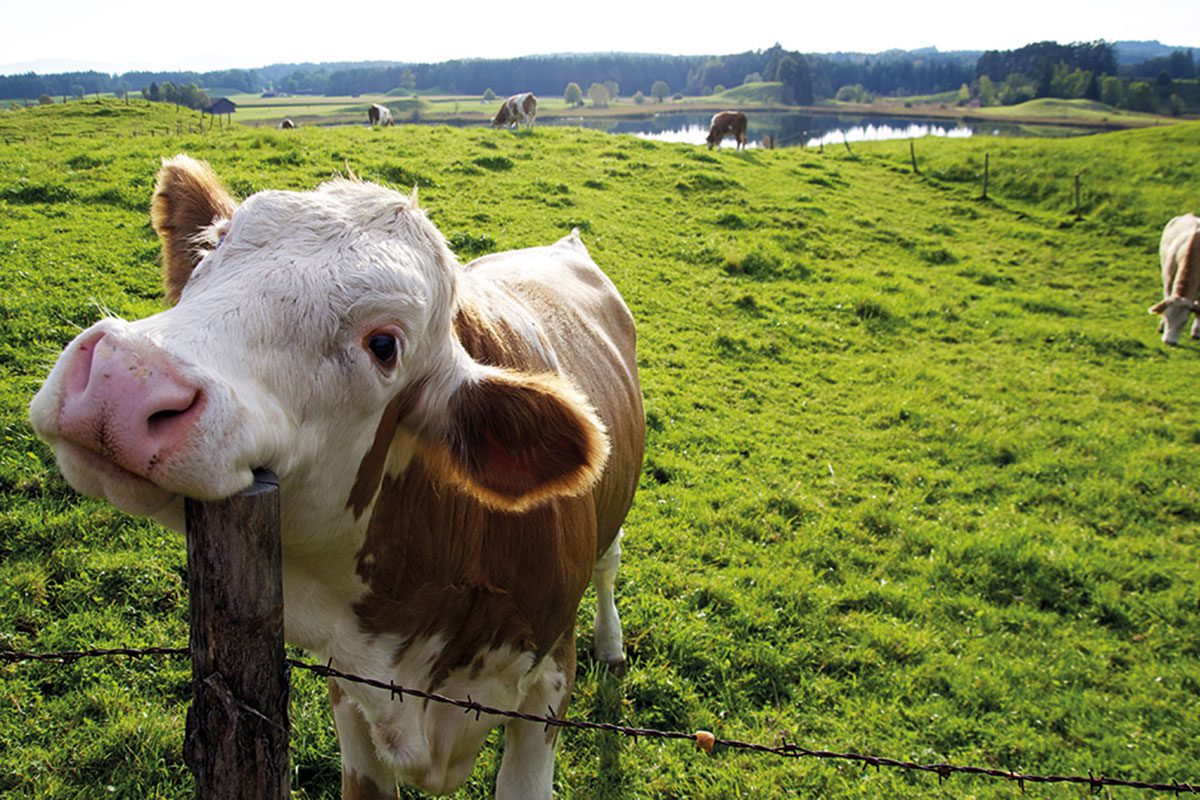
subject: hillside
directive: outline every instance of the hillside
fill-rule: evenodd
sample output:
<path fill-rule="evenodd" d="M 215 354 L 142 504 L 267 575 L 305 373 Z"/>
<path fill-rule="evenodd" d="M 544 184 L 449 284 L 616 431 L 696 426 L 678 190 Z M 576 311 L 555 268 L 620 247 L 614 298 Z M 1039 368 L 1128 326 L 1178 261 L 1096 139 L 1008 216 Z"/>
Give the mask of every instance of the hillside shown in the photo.
<path fill-rule="evenodd" d="M 265 188 L 310 189 L 337 171 L 420 191 L 422 204 L 461 258 L 554 241 L 576 226 L 636 316 L 650 442 L 617 586 L 631 669 L 619 679 L 593 663 L 589 600 L 580 614 L 579 676 L 569 716 L 747 740 L 1033 772 L 1200 782 L 1200 644 L 1200 455 L 1193 386 L 1200 344 L 1163 348 L 1146 309 L 1158 297 L 1157 235 L 1170 215 L 1200 208 L 1193 171 L 1200 154 L 1200 123 L 1063 140 L 918 140 L 919 175 L 912 175 L 908 142 L 733 153 L 555 127 L 527 133 L 441 127 L 180 131 L 173 108 L 88 102 L 0 114 L 0 648 L 45 650 L 187 642 L 182 538 L 70 493 L 25 419 L 25 407 L 56 353 L 79 329 L 107 313 L 138 318 L 161 309 L 158 249 L 145 213 L 159 159 L 182 151 L 208 160 L 240 197 Z M 0 666 L 0 794 L 21 797 L 192 797 L 180 749 L 190 678 L 185 661 L 156 658 Z M 766 757 L 718 748 L 710 758 L 688 744 L 568 730 L 561 743 L 555 788 L 560 798 L 1013 797 L 1019 789 L 1003 781 L 870 770 L 842 762 Z M 294 797 L 335 797 L 338 783 L 336 744 L 320 681 L 293 676 Z M 460 798 L 490 797 L 500 742 L 495 736 Z M 1031 797 L 1078 797 L 1080 789 L 1028 786 Z M 1072 215 L 1074 174 L 1083 180 L 1081 219 Z M 990 160 L 989 200 L 979 200 L 984 155 Z"/>

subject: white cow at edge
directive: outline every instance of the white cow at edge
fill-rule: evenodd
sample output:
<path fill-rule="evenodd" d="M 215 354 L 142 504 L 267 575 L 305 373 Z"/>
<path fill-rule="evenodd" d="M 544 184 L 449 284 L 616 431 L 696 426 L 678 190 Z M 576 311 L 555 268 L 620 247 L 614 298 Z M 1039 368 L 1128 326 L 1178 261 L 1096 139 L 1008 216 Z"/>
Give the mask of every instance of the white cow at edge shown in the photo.
<path fill-rule="evenodd" d="M 1200 217 L 1190 214 L 1174 218 L 1165 226 L 1160 245 L 1160 255 L 1162 272 L 1163 300 L 1149 309 L 1150 314 L 1161 314 L 1163 318 L 1160 324 L 1163 342 L 1170 345 L 1176 345 L 1192 312 L 1200 313 L 1200 304 L 1196 301 L 1200 293 Z M 1200 317 L 1193 324 L 1190 335 L 1194 339 L 1200 338 Z"/>
<path fill-rule="evenodd" d="M 613 599 L 621 526 L 632 500 L 644 448 L 644 418 L 636 369 L 634 321 L 613 284 L 593 263 L 576 232 L 551 246 L 492 255 L 463 268 L 413 199 L 372 184 L 336 179 L 309 193 L 264 191 L 237 205 L 206 166 L 181 155 L 163 164 L 151 214 L 163 244 L 168 310 L 137 322 L 105 318 L 71 341 L 30 406 L 34 428 L 54 449 L 63 474 L 78 490 L 181 530 L 183 496 L 215 500 L 247 487 L 255 467 L 270 467 L 280 476 L 286 637 L 342 671 L 533 713 L 565 712 L 575 673 L 574 616 L 590 577 L 597 588 L 596 654 L 609 664 L 623 661 L 620 625 Z M 507 726 L 496 797 L 550 798 L 557 730 L 528 722 L 466 715 L 454 707 L 391 700 L 388 692 L 334 680 L 328 685 L 343 758 L 343 798 L 393 798 L 398 780 L 437 794 L 452 791 L 467 778 L 490 728 Z"/>

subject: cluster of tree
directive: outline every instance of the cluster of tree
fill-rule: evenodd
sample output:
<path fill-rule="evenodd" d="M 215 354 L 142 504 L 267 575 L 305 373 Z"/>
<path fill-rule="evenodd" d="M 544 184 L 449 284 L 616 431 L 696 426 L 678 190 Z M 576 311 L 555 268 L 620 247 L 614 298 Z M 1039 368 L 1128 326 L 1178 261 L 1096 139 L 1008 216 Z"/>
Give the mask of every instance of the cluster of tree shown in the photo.
<path fill-rule="evenodd" d="M 176 86 L 185 86 L 192 83 L 205 87 L 219 87 L 224 90 L 251 92 L 259 91 L 263 85 L 260 77 L 252 70 L 235 69 L 201 73 L 197 72 L 130 72 L 119 75 L 113 75 L 92 71 L 39 75 L 32 73 L 0 77 L 0 99 L 34 98 L 44 94 L 50 96 L 74 96 L 88 94 L 112 93 L 120 95 L 147 87 L 152 83 L 164 84 L 169 82 Z"/>
<path fill-rule="evenodd" d="M 976 63 L 977 78 L 973 85 L 974 95 L 982 105 L 1010 105 L 1036 98 L 1084 98 L 1139 112 L 1180 113 L 1189 108 L 1196 108 L 1200 89 L 1195 82 L 1196 64 L 1190 51 L 1178 51 L 1170 56 L 1155 58 L 1119 69 L 1114 45 L 1103 42 L 1080 43 L 1063 45 L 1052 42 L 1041 42 L 1014 50 L 985 52 Z M 1137 80 L 1136 76 L 1151 75 L 1153 80 Z"/>
<path fill-rule="evenodd" d="M 1043 83 L 1048 87 L 1054 68 L 1062 64 L 1098 75 L 1117 75 L 1116 48 L 1111 44 L 1099 41 L 1064 45 L 1053 42 L 1043 42 L 1031 44 L 1014 50 L 984 52 L 975 63 L 975 77 L 986 75 L 994 82 L 1003 81 L 1009 74 L 1020 74 Z"/>
<path fill-rule="evenodd" d="M 1183 80 L 1200 78 L 1200 66 L 1192 50 L 1188 50 L 1177 50 L 1168 55 L 1149 59 L 1138 63 L 1127 65 L 1121 68 L 1121 75 L 1132 78 L 1148 78 L 1157 79 L 1160 74 L 1165 73 L 1174 80 Z"/>
<path fill-rule="evenodd" d="M 401 86 L 407 78 L 415 89 L 481 95 L 488 87 L 502 94 L 526 90 L 543 95 L 558 95 L 568 83 L 575 82 L 582 86 L 613 81 L 620 85 L 648 90 L 654 80 L 664 80 L 675 86 L 684 86 L 689 69 L 705 59 L 691 56 L 597 54 L 544 56 L 485 60 L 460 60 L 429 64 L 400 64 L 361 66 L 333 69 L 320 66 L 303 66 L 273 79 L 274 88 L 286 92 L 337 95 L 386 92 Z"/>
<path fill-rule="evenodd" d="M 193 82 L 183 86 L 177 86 L 168 80 L 161 85 L 152 81 L 148 87 L 142 89 L 142 96 L 149 101 L 169 103 L 197 110 L 205 110 L 211 105 L 211 101 L 207 94 Z"/>

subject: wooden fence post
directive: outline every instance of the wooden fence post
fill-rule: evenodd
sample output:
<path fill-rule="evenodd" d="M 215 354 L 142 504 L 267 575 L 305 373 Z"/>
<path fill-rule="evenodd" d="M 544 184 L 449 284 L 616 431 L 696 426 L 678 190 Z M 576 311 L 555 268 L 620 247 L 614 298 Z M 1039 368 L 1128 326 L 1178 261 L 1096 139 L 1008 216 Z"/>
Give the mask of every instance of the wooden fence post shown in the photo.
<path fill-rule="evenodd" d="M 1075 199 L 1074 216 L 1076 220 L 1081 219 L 1080 192 L 1080 174 L 1076 173 L 1074 177 L 1074 191 Z"/>
<path fill-rule="evenodd" d="M 288 679 L 284 657 L 278 479 L 266 470 L 255 472 L 255 484 L 237 495 L 214 503 L 185 500 L 191 631 L 189 641 L 193 662 L 193 702 L 187 716 L 184 757 L 196 780 L 196 797 L 205 800 L 287 800 L 290 793 Z"/>
<path fill-rule="evenodd" d="M 988 197 L 989 167 L 990 154 L 985 152 L 985 160 L 983 178 L 983 186 L 982 199 L 987 201 Z"/>
<path fill-rule="evenodd" d="M 915 144 L 913 139 L 909 139 L 910 147 L 910 155 L 912 170 L 913 174 L 920 174 L 915 153 Z"/>

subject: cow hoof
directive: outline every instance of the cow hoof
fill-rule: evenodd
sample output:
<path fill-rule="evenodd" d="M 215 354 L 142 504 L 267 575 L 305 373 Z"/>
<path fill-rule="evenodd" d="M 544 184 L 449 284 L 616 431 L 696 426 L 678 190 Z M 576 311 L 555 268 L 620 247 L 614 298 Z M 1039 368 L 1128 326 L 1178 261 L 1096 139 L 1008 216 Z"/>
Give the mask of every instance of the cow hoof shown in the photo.
<path fill-rule="evenodd" d="M 602 662 L 611 674 L 617 677 L 622 677 L 628 672 L 628 663 L 622 654 L 614 659 L 604 659 Z"/>

